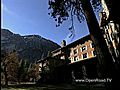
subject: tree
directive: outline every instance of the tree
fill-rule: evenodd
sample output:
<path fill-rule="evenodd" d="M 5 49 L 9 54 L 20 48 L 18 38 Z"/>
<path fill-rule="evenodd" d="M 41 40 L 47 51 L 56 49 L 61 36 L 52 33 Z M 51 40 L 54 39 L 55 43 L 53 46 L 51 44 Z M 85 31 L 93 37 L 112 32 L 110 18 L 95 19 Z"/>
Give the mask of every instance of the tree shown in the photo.
<path fill-rule="evenodd" d="M 102 33 L 102 29 L 101 31 L 97 20 L 92 7 L 97 8 L 100 4 L 100 0 L 49 0 L 49 7 L 50 5 L 49 9 L 51 9 L 51 12 L 48 14 L 52 15 L 50 16 L 56 19 L 54 20 L 58 22 L 58 23 L 57 27 L 58 26 L 65 20 L 66 20 L 70 17 L 72 22 L 72 26 L 69 29 L 71 30 L 72 28 L 74 31 L 73 21 L 73 16 L 75 15 L 78 19 L 80 22 L 85 19 L 86 19 L 86 20 L 89 30 L 91 38 L 95 46 L 95 48 L 97 55 L 98 60 L 100 65 L 100 69 L 102 74 L 102 77 L 106 78 L 107 77 L 113 77 L 113 71 L 114 67 L 113 63 L 114 63 L 111 56 L 105 41 Z M 92 5 L 91 4 L 92 2 Z"/>
<path fill-rule="evenodd" d="M 5 51 L 2 55 L 1 61 L 2 67 L 2 68 L 5 78 L 5 85 L 8 85 L 8 81 L 11 81 L 16 82 L 17 80 L 17 74 L 19 62 L 17 55 L 18 54 L 14 51 L 12 52 L 6 53 Z"/>
<path fill-rule="evenodd" d="M 18 77 L 17 75 L 19 85 L 22 81 L 23 82 L 29 81 L 28 77 L 29 69 L 29 68 L 31 64 L 27 61 L 29 60 L 21 60 L 19 64 L 18 73 Z"/>
<path fill-rule="evenodd" d="M 5 77 L 5 69 L 6 71 L 4 61 L 6 55 L 6 51 L 2 50 L 1 51 L 1 84 L 4 84 L 5 80 L 6 80 Z M 8 79 L 5 84 L 7 84 L 8 82 L 7 83 Z"/>
<path fill-rule="evenodd" d="M 117 12 L 119 11 L 115 9 L 119 8 L 119 1 L 118 0 L 114 1 L 116 0 L 105 0 L 106 3 L 110 13 L 109 18 L 109 20 L 113 20 L 115 24 L 120 24 L 120 16 L 119 18 L 120 14 L 120 13 Z"/>
<path fill-rule="evenodd" d="M 21 60 L 19 64 L 18 73 L 18 77 L 17 75 L 18 81 L 19 85 L 21 81 L 23 81 L 24 76 L 25 72 L 25 61 L 23 60 Z"/>
<path fill-rule="evenodd" d="M 28 72 L 28 78 L 31 78 L 33 80 L 31 81 L 35 81 L 39 80 L 39 75 L 40 77 L 39 73 L 40 75 L 39 70 L 39 65 L 35 63 L 34 63 L 30 65 Z"/>

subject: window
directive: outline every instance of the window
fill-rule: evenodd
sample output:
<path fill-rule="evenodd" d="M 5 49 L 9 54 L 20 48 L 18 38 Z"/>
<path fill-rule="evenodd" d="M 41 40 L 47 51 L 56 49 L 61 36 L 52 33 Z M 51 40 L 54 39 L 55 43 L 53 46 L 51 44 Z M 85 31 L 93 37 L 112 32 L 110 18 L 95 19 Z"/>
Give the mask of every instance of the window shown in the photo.
<path fill-rule="evenodd" d="M 65 59 L 65 56 L 62 56 L 59 58 L 64 59 Z"/>
<path fill-rule="evenodd" d="M 76 49 L 73 51 L 75 56 L 76 53 L 77 55 L 77 49 Z"/>
<path fill-rule="evenodd" d="M 74 61 L 77 61 L 78 59 L 78 57 L 76 55 L 74 58 Z"/>
<path fill-rule="evenodd" d="M 84 53 L 83 55 L 83 59 L 86 58 L 87 58 L 87 53 Z"/>
<path fill-rule="evenodd" d="M 87 50 L 87 47 L 85 46 L 82 47 L 82 52 L 85 50 Z"/>
<path fill-rule="evenodd" d="M 93 56 L 96 56 L 96 52 L 94 50 L 93 52 Z"/>
<path fill-rule="evenodd" d="M 91 46 L 91 48 L 94 48 L 94 43 L 92 41 Z"/>

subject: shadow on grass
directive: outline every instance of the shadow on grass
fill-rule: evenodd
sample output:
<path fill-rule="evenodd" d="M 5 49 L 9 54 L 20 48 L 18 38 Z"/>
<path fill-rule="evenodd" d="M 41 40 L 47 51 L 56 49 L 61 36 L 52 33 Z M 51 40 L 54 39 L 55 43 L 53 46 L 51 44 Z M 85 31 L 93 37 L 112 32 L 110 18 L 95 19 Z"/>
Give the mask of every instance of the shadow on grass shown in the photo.
<path fill-rule="evenodd" d="M 12 85 L 4 86 L 6 85 L 1 86 L 1 90 L 107 90 L 103 87 L 105 86 L 95 86 L 91 85 L 93 86 L 83 85 L 78 85 L 66 84 L 54 85 L 50 85 L 36 84 L 20 84 L 16 85 Z"/>

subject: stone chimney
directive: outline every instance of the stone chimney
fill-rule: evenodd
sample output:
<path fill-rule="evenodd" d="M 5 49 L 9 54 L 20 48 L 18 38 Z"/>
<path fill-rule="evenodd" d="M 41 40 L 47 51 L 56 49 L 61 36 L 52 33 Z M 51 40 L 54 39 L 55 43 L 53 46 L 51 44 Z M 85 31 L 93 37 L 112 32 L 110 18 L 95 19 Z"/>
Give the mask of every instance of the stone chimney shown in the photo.
<path fill-rule="evenodd" d="M 61 43 L 61 47 L 67 46 L 66 45 L 66 41 L 64 39 Z"/>

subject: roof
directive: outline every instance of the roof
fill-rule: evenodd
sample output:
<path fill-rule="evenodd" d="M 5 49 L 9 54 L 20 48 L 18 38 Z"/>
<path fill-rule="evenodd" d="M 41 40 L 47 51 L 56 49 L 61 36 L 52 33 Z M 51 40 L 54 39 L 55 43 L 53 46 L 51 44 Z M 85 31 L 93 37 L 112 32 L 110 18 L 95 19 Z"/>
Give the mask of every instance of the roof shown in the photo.
<path fill-rule="evenodd" d="M 91 39 L 90 34 L 77 40 L 76 41 L 69 44 L 63 47 L 57 49 L 51 52 L 52 53 L 56 52 L 62 49 L 73 47 L 73 46 L 81 43 L 81 44 L 85 42 L 87 40 Z"/>
<path fill-rule="evenodd" d="M 44 61 L 50 59 L 59 60 L 63 60 L 65 59 L 60 59 L 49 56 L 50 57 L 46 57 L 37 61 L 37 63 L 44 62 Z"/>
<path fill-rule="evenodd" d="M 79 39 L 74 42 L 69 44 L 66 46 L 64 47 L 69 47 L 73 46 L 77 44 L 80 44 L 81 42 L 81 44 L 85 42 L 87 40 L 91 39 L 90 34 L 86 36 Z"/>
<path fill-rule="evenodd" d="M 54 53 L 60 51 L 60 50 L 70 48 L 77 45 L 81 43 L 81 44 L 85 42 L 86 40 L 90 40 L 91 39 L 90 34 L 77 40 L 76 41 L 69 44 L 63 47 L 57 49 L 51 52 L 52 53 Z M 42 59 L 37 61 L 37 62 L 41 62 L 51 58 L 51 59 L 55 58 L 54 59 L 56 58 L 49 56 L 47 57 L 46 57 Z"/>

